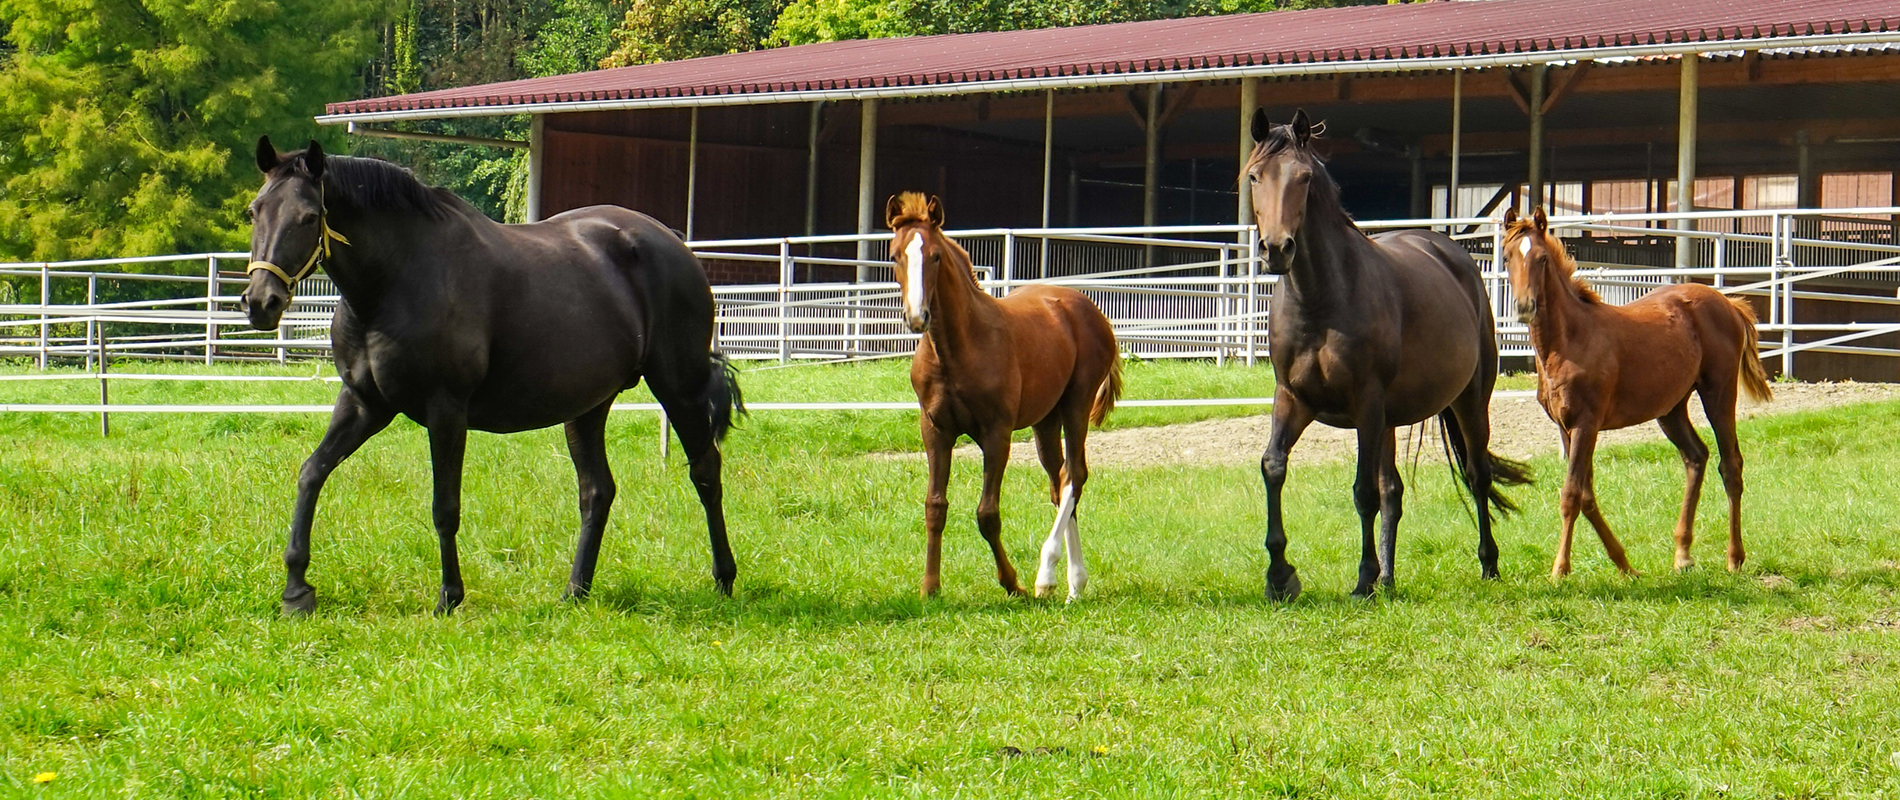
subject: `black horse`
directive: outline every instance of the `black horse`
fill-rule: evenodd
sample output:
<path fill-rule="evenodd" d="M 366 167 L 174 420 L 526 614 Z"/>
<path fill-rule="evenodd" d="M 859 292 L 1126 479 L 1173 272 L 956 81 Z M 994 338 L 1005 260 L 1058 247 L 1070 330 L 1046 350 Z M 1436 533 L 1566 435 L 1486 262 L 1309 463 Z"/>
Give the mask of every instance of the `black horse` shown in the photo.
<path fill-rule="evenodd" d="M 1488 410 L 1499 364 L 1494 322 L 1479 271 L 1470 256 L 1449 237 L 1427 230 L 1402 230 L 1366 237 L 1340 205 L 1338 189 L 1309 145 L 1315 132 L 1303 110 L 1287 125 L 1271 126 L 1263 110 L 1250 121 L 1256 145 L 1245 168 L 1267 272 L 1283 276 L 1273 294 L 1269 320 L 1270 350 L 1276 381 L 1272 430 L 1261 464 L 1267 492 L 1269 567 L 1265 592 L 1270 599 L 1293 599 L 1302 589 L 1295 570 L 1285 557 L 1286 538 L 1280 507 L 1289 451 L 1312 421 L 1358 431 L 1358 458 L 1354 497 L 1362 525 L 1362 555 L 1355 595 L 1369 595 L 1378 586 L 1391 587 L 1403 488 L 1396 462 L 1395 428 L 1438 416 L 1453 468 L 1478 502 L 1479 560 L 1485 578 L 1497 578 L 1498 549 L 1491 532 L 1493 507 L 1508 512 L 1515 508 L 1493 483 L 1528 483 L 1527 468 L 1490 453 Z M 1373 527 L 1379 515 L 1384 519 L 1376 548 Z"/>
<path fill-rule="evenodd" d="M 283 606 L 287 614 L 312 611 L 316 596 L 306 577 L 310 532 L 319 492 L 335 467 L 401 413 L 428 428 L 434 478 L 433 516 L 440 543 L 442 586 L 436 613 L 450 613 L 465 596 L 456 548 L 466 431 L 515 432 L 563 424 L 578 478 L 581 528 L 567 595 L 579 599 L 589 593 L 615 487 L 606 455 L 604 429 L 613 399 L 645 378 L 668 416 L 690 461 L 690 477 L 707 516 L 716 586 L 729 595 L 736 573 L 724 523 L 718 443 L 743 405 L 732 368 L 711 349 L 715 310 L 708 282 L 696 258 L 668 228 L 643 214 L 607 205 L 574 210 L 533 225 L 499 225 L 447 190 L 425 186 L 406 169 L 373 159 L 326 155 L 314 140 L 305 151 L 280 155 L 264 136 L 255 155 L 267 181 L 249 208 L 254 221 L 249 284 L 241 299 L 253 328 L 275 330 L 297 282 L 321 262 L 342 296 L 330 329 L 336 366 L 343 383 L 327 432 L 300 472 L 288 545 Z"/>

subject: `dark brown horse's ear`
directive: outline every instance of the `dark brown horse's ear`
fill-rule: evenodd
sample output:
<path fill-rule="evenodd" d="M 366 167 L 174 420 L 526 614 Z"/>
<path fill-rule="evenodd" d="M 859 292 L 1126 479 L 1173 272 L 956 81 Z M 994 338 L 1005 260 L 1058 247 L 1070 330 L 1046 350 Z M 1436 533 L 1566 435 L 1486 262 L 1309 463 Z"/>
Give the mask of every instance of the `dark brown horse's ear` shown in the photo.
<path fill-rule="evenodd" d="M 1518 220 L 1519 216 L 1517 209 L 1514 205 L 1506 209 L 1503 219 L 1505 226 L 1510 226 Z"/>
<path fill-rule="evenodd" d="M 1532 215 L 1532 219 L 1535 229 L 1540 233 L 1545 233 L 1548 229 L 1548 221 L 1544 209 L 1540 206 L 1533 209 Z"/>
<path fill-rule="evenodd" d="M 1262 108 L 1256 110 L 1251 121 L 1251 131 L 1252 139 L 1257 143 L 1265 141 L 1270 131 L 1270 122 L 1266 111 Z"/>
<path fill-rule="evenodd" d="M 255 155 L 257 165 L 261 172 L 268 174 L 274 170 L 281 162 L 281 158 L 270 141 L 268 135 L 262 135 L 257 142 Z"/>
<path fill-rule="evenodd" d="M 933 226 L 941 228 L 944 222 L 944 213 L 942 205 L 938 197 L 933 195 L 928 198 L 927 205 L 927 215 Z"/>
<path fill-rule="evenodd" d="M 1290 125 L 1297 143 L 1303 146 L 1309 142 L 1313 133 L 1312 123 L 1303 108 L 1297 111 Z"/>
<path fill-rule="evenodd" d="M 319 142 L 313 139 L 308 144 L 303 156 L 304 164 L 312 179 L 320 179 L 324 171 L 326 156 Z"/>
<path fill-rule="evenodd" d="M 902 205 L 899 195 L 893 195 L 888 198 L 886 206 L 886 227 L 895 230 L 898 219 L 902 209 Z"/>

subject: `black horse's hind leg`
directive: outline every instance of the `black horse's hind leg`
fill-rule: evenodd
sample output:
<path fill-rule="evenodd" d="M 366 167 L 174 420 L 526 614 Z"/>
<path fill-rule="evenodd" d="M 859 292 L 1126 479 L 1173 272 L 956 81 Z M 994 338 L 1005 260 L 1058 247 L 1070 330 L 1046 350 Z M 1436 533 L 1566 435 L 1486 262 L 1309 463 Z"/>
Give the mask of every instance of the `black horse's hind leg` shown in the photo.
<path fill-rule="evenodd" d="M 467 430 L 467 411 L 458 404 L 443 401 L 431 404 L 428 421 L 434 487 L 433 518 L 438 536 L 441 562 L 442 583 L 436 614 L 449 615 L 464 599 L 464 590 L 456 541 L 460 523 L 460 498 Z"/>
<path fill-rule="evenodd" d="M 1282 513 L 1282 489 L 1286 479 L 1288 454 L 1313 419 L 1311 411 L 1283 387 L 1277 387 L 1272 414 L 1272 426 L 1268 444 L 1261 459 L 1261 469 L 1267 497 L 1268 527 L 1265 545 L 1270 557 L 1265 593 L 1268 600 L 1293 600 L 1301 593 L 1301 586 L 1296 569 L 1286 560 L 1285 551 L 1287 543 Z"/>
<path fill-rule="evenodd" d="M 394 417 L 392 413 L 367 404 L 347 386 L 340 393 L 324 437 L 300 470 L 290 532 L 284 556 L 287 572 L 286 584 L 282 597 L 283 609 L 286 614 L 307 614 L 315 609 L 315 593 L 305 578 L 310 558 L 309 539 L 319 494 L 334 469 L 357 450 L 365 441 L 386 427 Z"/>
<path fill-rule="evenodd" d="M 581 523 L 576 554 L 566 594 L 569 599 L 582 600 L 589 594 L 594 577 L 603 534 L 616 493 L 616 487 L 607 457 L 605 443 L 605 425 L 612 404 L 610 400 L 565 425 L 565 433 L 577 476 Z"/>
<path fill-rule="evenodd" d="M 1362 557 L 1359 570 L 1359 581 L 1352 594 L 1356 596 L 1371 596 L 1376 584 L 1392 585 L 1391 564 L 1381 565 L 1374 532 L 1380 505 L 1379 474 L 1384 460 L 1385 444 L 1392 439 L 1392 431 L 1385 426 L 1383 400 L 1376 391 L 1361 394 L 1360 399 L 1368 408 L 1357 423 L 1358 452 L 1353 497 L 1362 528 Z"/>
<path fill-rule="evenodd" d="M 730 596 L 736 576 L 736 564 L 730 548 L 723 511 L 722 464 L 721 455 L 713 430 L 706 398 L 701 395 L 708 381 L 703 377 L 693 380 L 678 381 L 684 388 L 658 371 L 649 375 L 649 386 L 664 410 L 689 460 L 690 477 L 706 515 L 713 560 L 713 574 L 718 591 Z"/>
<path fill-rule="evenodd" d="M 1499 549 L 1492 532 L 1495 509 L 1491 502 L 1495 470 L 1490 450 L 1489 391 L 1484 390 L 1475 382 L 1454 402 L 1453 412 L 1466 453 L 1466 479 L 1473 498 L 1479 532 L 1477 554 L 1483 579 L 1494 580 L 1499 578 Z"/>

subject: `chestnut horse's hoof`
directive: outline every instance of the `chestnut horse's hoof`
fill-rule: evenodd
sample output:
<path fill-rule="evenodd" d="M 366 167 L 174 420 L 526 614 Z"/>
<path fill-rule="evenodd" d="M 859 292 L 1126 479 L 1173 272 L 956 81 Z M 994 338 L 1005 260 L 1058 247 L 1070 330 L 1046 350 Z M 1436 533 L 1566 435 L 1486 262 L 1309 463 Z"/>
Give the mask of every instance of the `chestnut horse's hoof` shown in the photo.
<path fill-rule="evenodd" d="M 313 588 L 306 587 L 300 593 L 293 595 L 287 593 L 282 599 L 282 612 L 285 617 L 302 617 L 311 615 L 316 609 L 316 596 Z"/>
<path fill-rule="evenodd" d="M 1289 569 L 1285 581 L 1276 586 L 1269 573 L 1265 591 L 1265 596 L 1268 601 L 1281 602 L 1290 602 L 1298 598 L 1303 588 L 1295 570 Z"/>

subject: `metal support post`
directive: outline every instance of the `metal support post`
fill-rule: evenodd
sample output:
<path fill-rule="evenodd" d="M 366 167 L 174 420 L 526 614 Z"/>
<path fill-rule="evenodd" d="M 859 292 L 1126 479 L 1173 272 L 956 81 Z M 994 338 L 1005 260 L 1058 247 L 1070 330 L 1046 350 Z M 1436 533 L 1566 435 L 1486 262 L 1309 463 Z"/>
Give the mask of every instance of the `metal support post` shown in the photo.
<path fill-rule="evenodd" d="M 695 106 L 690 109 L 688 168 L 685 219 L 686 241 L 695 241 L 695 215 L 699 130 L 699 107 Z"/>
<path fill-rule="evenodd" d="M 208 256 L 207 261 L 207 275 L 205 344 L 204 363 L 208 366 L 213 364 L 215 356 L 215 346 L 218 330 L 213 316 L 216 312 L 218 292 L 218 262 L 216 256 Z"/>
<path fill-rule="evenodd" d="M 42 263 L 41 269 L 40 292 L 40 304 L 38 334 L 38 367 L 41 371 L 46 369 L 48 365 L 48 330 L 50 319 L 48 315 L 51 303 L 50 282 L 50 264 Z"/>
<path fill-rule="evenodd" d="M 1694 211 L 1694 185 L 1696 173 L 1697 109 L 1697 73 L 1700 54 L 1691 53 L 1681 56 L 1679 99 L 1677 178 L 1677 211 L 1686 214 Z M 1693 265 L 1693 240 L 1686 235 L 1678 238 L 1675 262 L 1678 268 L 1685 269 Z M 1695 228 L 1694 219 L 1683 218 L 1678 226 L 1684 231 Z"/>
<path fill-rule="evenodd" d="M 793 261 L 791 253 L 791 244 L 789 239 L 781 239 L 779 251 L 778 319 L 779 359 L 781 364 L 789 363 L 791 357 L 787 316 L 789 309 L 793 271 Z"/>

